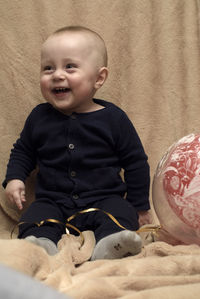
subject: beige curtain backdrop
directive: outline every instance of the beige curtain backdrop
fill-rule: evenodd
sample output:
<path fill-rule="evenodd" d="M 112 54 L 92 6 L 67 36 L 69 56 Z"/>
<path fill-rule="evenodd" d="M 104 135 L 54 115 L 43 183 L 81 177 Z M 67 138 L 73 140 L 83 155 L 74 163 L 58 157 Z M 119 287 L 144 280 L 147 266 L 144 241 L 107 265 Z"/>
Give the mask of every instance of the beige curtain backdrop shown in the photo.
<path fill-rule="evenodd" d="M 61 27 L 69 25 L 84 25 L 96 31 L 104 38 L 107 45 L 109 57 L 109 77 L 106 83 L 96 96 L 113 102 L 125 110 L 136 127 L 149 158 L 152 181 L 158 163 L 170 145 L 188 133 L 200 133 L 200 39 L 199 35 L 200 7 L 200 0 L 0 0 L 0 172 L 0 182 L 4 178 L 11 147 L 19 135 L 25 120 L 32 108 L 43 101 L 39 85 L 40 59 L 40 46 L 50 33 Z M 42 248 L 24 240 L 10 239 L 10 233 L 21 213 L 5 199 L 2 186 L 0 189 L 0 262 L 26 274 L 74 298 L 93 299 L 107 298 L 140 299 L 194 299 L 199 298 L 200 288 L 200 251 L 198 245 L 172 246 L 164 242 L 152 242 L 151 235 L 143 235 L 143 249 L 139 255 L 118 260 L 110 260 L 88 261 L 92 253 L 95 243 L 92 232 L 83 232 L 85 241 L 82 247 L 79 238 L 65 235 L 59 243 L 60 253 L 53 257 L 48 256 Z M 33 198 L 33 177 L 27 181 L 27 206 Z M 18 288 L 14 284 L 11 288 Z"/>
<path fill-rule="evenodd" d="M 81 25 L 86 26 L 98 32 L 104 39 L 107 45 L 109 57 L 109 77 L 106 83 L 96 96 L 113 102 L 125 110 L 137 129 L 149 159 L 152 180 L 157 164 L 170 145 L 181 137 L 193 132 L 200 133 L 200 57 L 199 22 L 200 4 L 199 0 L 39 0 L 0 0 L 0 134 L 1 138 L 0 149 L 0 179 L 3 180 L 10 149 L 21 130 L 27 116 L 34 106 L 43 101 L 39 86 L 40 52 L 41 44 L 48 35 L 60 27 L 68 25 Z M 1 188 L 1 205 L 7 210 L 3 193 L 3 188 Z"/>

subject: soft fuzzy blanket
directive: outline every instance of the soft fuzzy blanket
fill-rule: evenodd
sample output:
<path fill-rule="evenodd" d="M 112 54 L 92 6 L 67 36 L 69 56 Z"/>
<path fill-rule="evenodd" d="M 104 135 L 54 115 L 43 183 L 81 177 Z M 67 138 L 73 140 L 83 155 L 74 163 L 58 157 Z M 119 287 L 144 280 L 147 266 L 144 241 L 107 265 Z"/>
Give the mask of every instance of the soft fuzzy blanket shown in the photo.
<path fill-rule="evenodd" d="M 133 299 L 152 299 L 163 298 L 178 299 L 199 298 L 200 288 L 200 247 L 196 245 L 192 245 L 186 246 L 182 245 L 174 246 L 160 241 L 152 242 L 153 239 L 149 233 L 141 233 L 144 245 L 141 253 L 135 256 L 125 258 L 118 260 L 105 260 L 89 261 L 95 243 L 94 234 L 90 231 L 83 232 L 85 242 L 81 246 L 81 238 L 70 235 L 64 235 L 58 244 L 59 252 L 56 256 L 49 256 L 44 249 L 37 246 L 24 240 L 14 239 L 10 240 L 10 235 L 12 228 L 15 223 L 1 208 L 1 226 L 0 235 L 2 238 L 0 241 L 0 262 L 6 265 L 37 279 L 43 283 L 52 287 L 65 294 L 69 295 L 73 298 L 82 299 L 114 298 Z"/>

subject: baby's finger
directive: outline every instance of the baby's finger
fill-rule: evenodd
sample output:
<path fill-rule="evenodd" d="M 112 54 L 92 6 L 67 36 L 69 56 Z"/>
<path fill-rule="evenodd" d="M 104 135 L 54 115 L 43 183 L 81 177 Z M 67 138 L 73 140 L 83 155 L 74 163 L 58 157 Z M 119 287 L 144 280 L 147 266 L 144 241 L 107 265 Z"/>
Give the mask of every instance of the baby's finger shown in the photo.
<path fill-rule="evenodd" d="M 13 199 L 15 203 L 20 210 L 23 208 L 21 200 L 21 197 L 19 192 L 15 192 L 13 195 Z"/>
<path fill-rule="evenodd" d="M 21 194 L 21 201 L 24 202 L 26 201 L 25 192 L 26 191 L 22 191 Z"/>
<path fill-rule="evenodd" d="M 20 199 L 15 199 L 15 203 L 19 210 L 22 210 L 23 208 L 23 207 L 22 203 Z"/>

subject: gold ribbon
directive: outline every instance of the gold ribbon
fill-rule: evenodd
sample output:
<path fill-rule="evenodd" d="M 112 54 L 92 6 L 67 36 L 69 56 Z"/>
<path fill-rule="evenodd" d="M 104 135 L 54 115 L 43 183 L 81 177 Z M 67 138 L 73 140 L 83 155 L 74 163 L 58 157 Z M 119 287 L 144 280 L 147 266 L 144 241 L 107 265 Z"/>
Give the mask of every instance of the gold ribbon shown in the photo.
<path fill-rule="evenodd" d="M 43 225 L 47 222 L 59 224 L 65 226 L 67 235 L 70 235 L 68 228 L 69 227 L 73 229 L 79 233 L 81 240 L 81 246 L 82 246 L 84 242 L 84 238 L 82 232 L 77 228 L 73 225 L 68 223 L 79 215 L 90 212 L 98 211 L 102 212 L 108 216 L 117 226 L 125 230 L 129 230 L 118 222 L 118 221 L 113 215 L 108 212 L 105 211 L 98 208 L 88 208 L 90 209 L 85 209 L 78 212 L 67 218 L 66 222 L 65 224 L 58 220 L 54 219 L 48 219 L 40 221 L 39 223 L 37 222 L 34 223 L 22 222 L 19 223 L 14 226 L 11 232 L 11 240 L 17 225 L 18 227 L 23 224 L 34 224 L 39 227 Z M 142 227 L 137 230 L 136 233 L 148 232 L 152 232 L 153 234 L 157 234 L 161 227 L 160 225 L 148 225 L 148 227 Z"/>
<path fill-rule="evenodd" d="M 116 218 L 111 214 L 110 213 L 98 208 L 90 208 L 78 212 L 69 217 L 67 220 L 69 222 L 78 216 L 78 215 L 90 212 L 96 211 L 100 211 L 107 215 L 116 225 L 125 230 L 129 230 L 127 228 L 120 224 Z M 157 234 L 161 227 L 160 225 L 148 225 L 148 227 L 142 227 L 137 230 L 136 233 L 149 232 L 153 232 L 151 233 Z"/>

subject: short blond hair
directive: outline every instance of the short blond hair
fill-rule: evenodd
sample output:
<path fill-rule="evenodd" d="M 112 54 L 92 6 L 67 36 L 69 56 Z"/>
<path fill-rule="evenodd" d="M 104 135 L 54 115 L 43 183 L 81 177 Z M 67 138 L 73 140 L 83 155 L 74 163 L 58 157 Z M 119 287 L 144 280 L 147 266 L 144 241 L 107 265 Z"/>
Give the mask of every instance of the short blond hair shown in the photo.
<path fill-rule="evenodd" d="M 106 46 L 104 41 L 102 37 L 96 32 L 86 27 L 82 26 L 65 26 L 67 27 L 63 27 L 55 31 L 52 35 L 56 35 L 61 33 L 70 32 L 81 32 L 89 34 L 94 38 L 96 42 L 95 44 L 102 58 L 102 66 L 108 67 L 107 66 L 108 62 L 108 58 Z"/>

